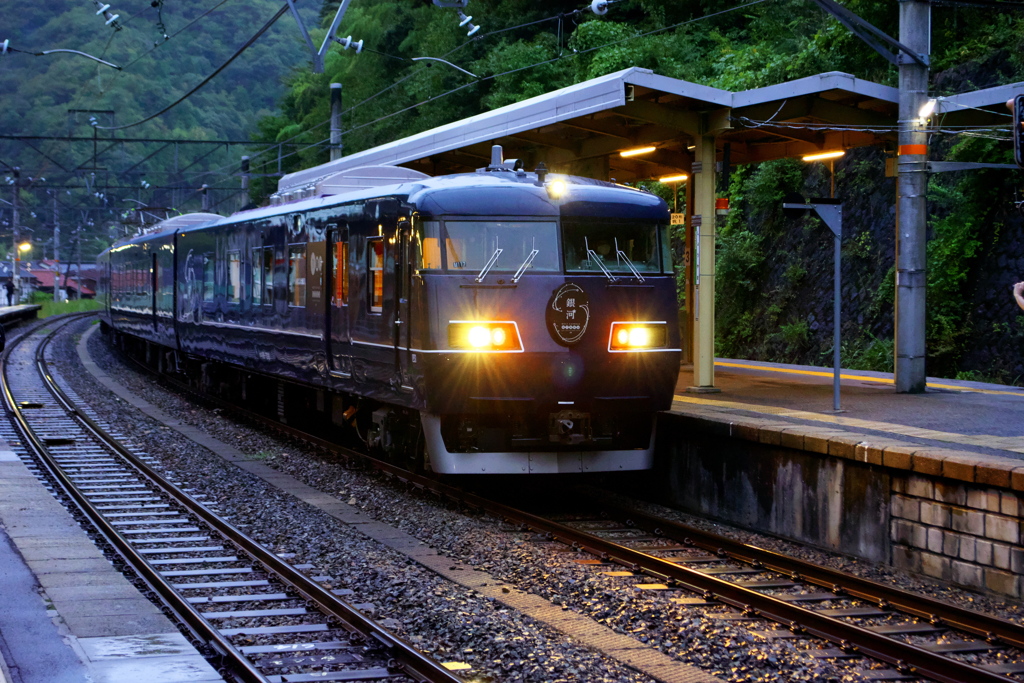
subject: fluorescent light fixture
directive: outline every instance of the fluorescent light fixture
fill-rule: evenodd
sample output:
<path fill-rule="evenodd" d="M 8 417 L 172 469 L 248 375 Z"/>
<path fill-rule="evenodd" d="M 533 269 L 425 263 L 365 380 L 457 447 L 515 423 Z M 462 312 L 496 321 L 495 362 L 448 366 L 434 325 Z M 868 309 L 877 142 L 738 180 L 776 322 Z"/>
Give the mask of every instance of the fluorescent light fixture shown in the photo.
<path fill-rule="evenodd" d="M 643 147 L 627 150 L 620 152 L 620 157 L 630 157 L 644 154 L 648 154 L 655 151 L 657 148 L 654 146 L 646 146 L 648 147 Z"/>
<path fill-rule="evenodd" d="M 688 179 L 688 174 L 677 174 L 679 175 L 674 175 L 662 177 L 657 180 L 662 183 L 673 183 L 680 182 L 684 181 Z"/>
<path fill-rule="evenodd" d="M 825 152 L 803 156 L 802 160 L 806 162 L 833 159 L 841 157 L 845 155 L 845 150 L 839 150 L 837 151 Z"/>

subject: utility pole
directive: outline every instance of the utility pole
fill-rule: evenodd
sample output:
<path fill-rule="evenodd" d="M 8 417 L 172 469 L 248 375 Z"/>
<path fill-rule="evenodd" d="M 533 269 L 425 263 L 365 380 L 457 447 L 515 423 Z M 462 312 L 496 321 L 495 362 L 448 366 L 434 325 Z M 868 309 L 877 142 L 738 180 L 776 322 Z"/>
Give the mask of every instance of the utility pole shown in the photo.
<path fill-rule="evenodd" d="M 81 246 L 82 226 L 80 223 L 76 232 L 76 259 L 77 263 L 76 278 L 76 299 L 80 300 L 82 297 L 82 276 L 81 253 Z"/>
<path fill-rule="evenodd" d="M 895 318 L 895 389 L 901 393 L 920 393 L 926 390 L 926 291 L 927 161 L 928 157 L 927 134 L 919 120 L 919 113 L 928 96 L 929 68 L 905 54 L 899 53 L 899 109 Z M 900 42 L 927 60 L 930 50 L 930 4 L 923 0 L 900 0 Z"/>
<path fill-rule="evenodd" d="M 56 189 L 53 192 L 53 210 L 54 232 L 53 243 L 54 251 L 53 258 L 55 263 L 54 284 L 53 301 L 57 302 L 61 301 L 60 292 L 60 261 L 59 256 L 60 234 Z"/>
<path fill-rule="evenodd" d="M 12 283 L 14 286 L 14 297 L 20 298 L 20 283 L 19 279 L 20 261 L 19 238 L 19 198 L 20 170 L 17 166 L 12 169 L 13 175 L 12 222 L 13 244 L 12 269 Z M 9 305 L 14 305 L 15 301 L 8 301 Z"/>
<path fill-rule="evenodd" d="M 330 88 L 331 118 L 330 121 L 330 160 L 334 161 L 342 157 L 342 123 L 341 119 L 342 111 L 342 83 L 331 83 Z"/>

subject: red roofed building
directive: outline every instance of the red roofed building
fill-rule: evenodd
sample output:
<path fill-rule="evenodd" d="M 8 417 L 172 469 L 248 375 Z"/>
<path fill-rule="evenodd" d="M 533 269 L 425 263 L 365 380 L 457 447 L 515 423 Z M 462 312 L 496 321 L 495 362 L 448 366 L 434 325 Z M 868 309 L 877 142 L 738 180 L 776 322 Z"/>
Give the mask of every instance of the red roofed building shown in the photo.
<path fill-rule="evenodd" d="M 96 292 L 84 284 L 80 285 L 76 277 L 69 276 L 65 279 L 64 274 L 60 274 L 53 270 L 37 269 L 27 271 L 40 282 L 36 288 L 39 291 L 48 292 L 52 294 L 54 290 L 54 283 L 55 277 L 58 281 L 58 286 L 62 289 L 66 289 L 70 295 L 73 291 L 80 291 L 80 298 L 94 298 Z"/>

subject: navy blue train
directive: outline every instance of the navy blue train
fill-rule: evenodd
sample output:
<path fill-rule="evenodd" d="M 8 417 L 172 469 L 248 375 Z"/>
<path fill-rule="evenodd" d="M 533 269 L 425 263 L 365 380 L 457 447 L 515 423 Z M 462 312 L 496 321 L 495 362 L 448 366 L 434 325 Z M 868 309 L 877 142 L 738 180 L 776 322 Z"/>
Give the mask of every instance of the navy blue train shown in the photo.
<path fill-rule="evenodd" d="M 306 190 L 275 198 L 276 204 L 231 215 L 189 214 L 160 223 L 146 233 L 117 243 L 99 257 L 103 328 L 154 365 L 290 423 L 321 428 L 333 438 L 363 442 L 374 451 L 404 465 L 447 474 L 565 473 L 640 470 L 652 465 L 655 413 L 670 406 L 680 359 L 675 282 L 668 245 L 668 210 L 661 198 L 635 189 L 579 177 L 527 172 L 500 159 L 500 148 L 490 166 L 475 173 L 433 177 L 395 167 L 362 168 L 322 178 Z"/>

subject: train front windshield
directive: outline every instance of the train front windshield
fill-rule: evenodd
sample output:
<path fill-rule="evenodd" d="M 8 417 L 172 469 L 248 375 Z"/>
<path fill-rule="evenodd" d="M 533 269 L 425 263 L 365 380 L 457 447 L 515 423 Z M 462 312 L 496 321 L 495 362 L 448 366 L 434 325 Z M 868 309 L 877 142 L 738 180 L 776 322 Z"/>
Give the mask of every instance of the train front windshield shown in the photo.
<path fill-rule="evenodd" d="M 425 221 L 423 225 L 423 267 L 452 273 L 511 272 L 563 272 L 570 273 L 670 273 L 672 269 L 667 240 L 667 227 L 653 222 L 571 219 L 562 221 L 560 241 L 558 224 L 553 221 L 465 220 Z"/>
<path fill-rule="evenodd" d="M 443 242 L 447 271 L 453 273 L 471 273 L 475 275 L 483 270 L 516 272 L 522 269 L 532 272 L 560 272 L 556 223 L 552 221 L 452 220 L 442 223 L 425 222 L 424 251 L 425 268 L 440 268 L 440 246 Z"/>
<path fill-rule="evenodd" d="M 575 220 L 564 220 L 562 230 L 566 272 L 599 273 L 605 271 L 612 273 L 631 273 L 634 269 L 640 273 L 652 273 L 671 272 L 671 262 L 667 244 L 665 227 L 652 222 Z"/>

